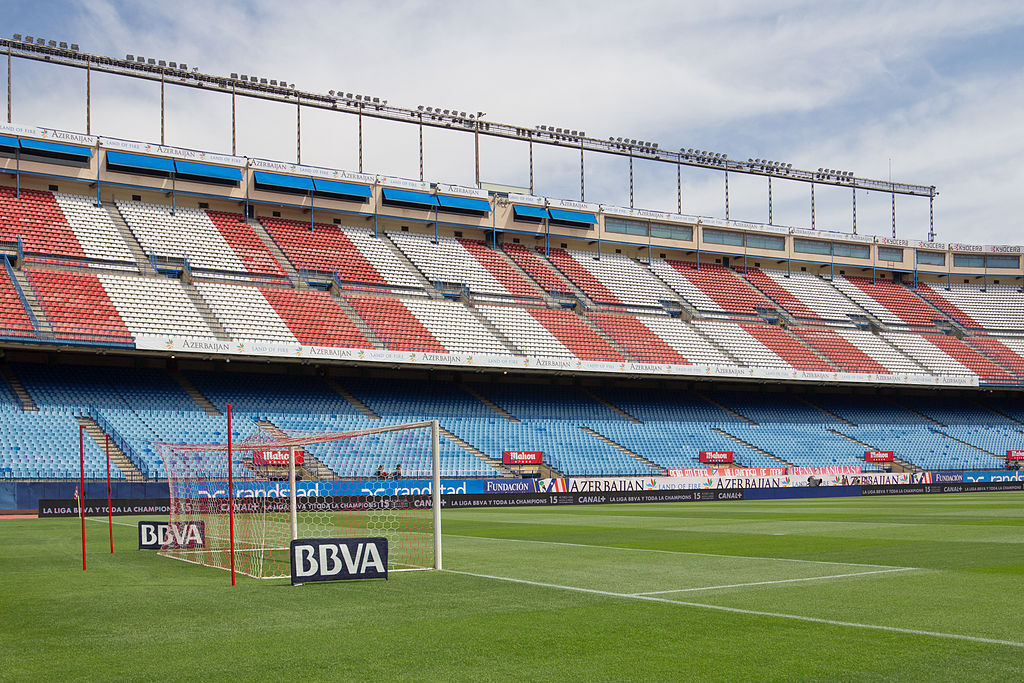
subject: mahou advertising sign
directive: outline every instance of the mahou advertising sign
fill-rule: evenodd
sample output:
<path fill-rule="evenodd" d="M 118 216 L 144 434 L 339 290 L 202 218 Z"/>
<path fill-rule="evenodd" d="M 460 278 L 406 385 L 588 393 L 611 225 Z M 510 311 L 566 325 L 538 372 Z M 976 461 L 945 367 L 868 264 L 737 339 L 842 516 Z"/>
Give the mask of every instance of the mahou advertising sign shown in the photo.
<path fill-rule="evenodd" d="M 733 463 L 733 451 L 700 451 L 699 458 L 701 463 L 715 464 L 728 463 Z"/>
<path fill-rule="evenodd" d="M 1024 460 L 1024 450 L 1007 450 L 1006 460 Z"/>
<path fill-rule="evenodd" d="M 543 451 L 503 451 L 502 460 L 503 464 L 510 465 L 537 465 L 542 463 Z"/>
<path fill-rule="evenodd" d="M 289 449 L 281 449 L 279 450 L 258 450 L 253 452 L 253 461 L 254 465 L 285 466 L 289 464 Z M 301 465 L 304 463 L 304 450 L 297 448 L 295 451 L 295 465 Z"/>
<path fill-rule="evenodd" d="M 889 451 L 869 450 L 865 452 L 865 461 L 870 462 L 892 462 L 894 458 L 894 451 Z"/>

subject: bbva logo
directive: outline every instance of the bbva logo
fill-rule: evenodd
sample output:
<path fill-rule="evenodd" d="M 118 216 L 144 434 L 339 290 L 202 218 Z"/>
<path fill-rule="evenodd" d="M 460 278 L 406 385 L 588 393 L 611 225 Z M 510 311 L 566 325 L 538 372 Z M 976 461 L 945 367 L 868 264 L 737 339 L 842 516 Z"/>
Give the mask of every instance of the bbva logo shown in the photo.
<path fill-rule="evenodd" d="M 292 541 L 290 547 L 292 583 L 297 585 L 305 582 L 354 579 L 387 578 L 388 552 L 388 540 L 382 537 L 335 539 L 297 539 Z"/>
<path fill-rule="evenodd" d="M 139 549 L 160 549 L 164 547 L 179 549 L 184 548 L 188 549 L 205 547 L 205 524 L 201 519 L 181 522 L 171 523 L 160 521 L 142 521 L 138 522 L 139 542 Z"/>

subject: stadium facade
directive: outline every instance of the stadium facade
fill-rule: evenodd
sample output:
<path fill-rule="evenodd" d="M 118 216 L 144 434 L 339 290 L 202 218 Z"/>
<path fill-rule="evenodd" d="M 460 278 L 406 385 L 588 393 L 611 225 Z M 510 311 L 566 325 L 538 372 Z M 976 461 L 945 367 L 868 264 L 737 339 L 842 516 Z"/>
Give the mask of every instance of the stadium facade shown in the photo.
<path fill-rule="evenodd" d="M 791 228 L 595 204 L 239 157 L 31 127 L 0 125 L 0 246 L 5 254 L 2 312 L 4 434 L 0 477 L 16 481 L 74 477 L 76 430 L 85 423 L 98 439 L 87 447 L 87 477 L 100 477 L 102 434 L 118 445 L 117 478 L 150 482 L 164 476 L 152 442 L 223 438 L 223 408 L 233 402 L 244 430 L 316 431 L 359 428 L 384 421 L 439 418 L 445 431 L 442 458 L 445 476 L 511 477 L 503 451 L 541 451 L 544 476 L 651 475 L 700 466 L 700 452 L 729 452 L 744 467 L 865 466 L 865 450 L 895 451 L 898 470 L 987 469 L 1005 466 L 1009 452 L 1024 450 L 1024 271 L 1020 246 L 925 242 Z M 328 479 L 370 476 L 379 463 L 369 454 L 355 462 L 317 461 L 305 476 Z"/>

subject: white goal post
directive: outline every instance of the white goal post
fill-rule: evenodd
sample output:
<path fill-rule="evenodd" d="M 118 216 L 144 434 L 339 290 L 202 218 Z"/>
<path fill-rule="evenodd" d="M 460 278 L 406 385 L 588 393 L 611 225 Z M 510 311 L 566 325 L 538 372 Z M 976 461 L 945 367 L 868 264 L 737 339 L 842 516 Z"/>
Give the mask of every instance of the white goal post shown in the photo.
<path fill-rule="evenodd" d="M 294 433 L 279 439 L 260 429 L 239 442 L 230 436 L 231 413 L 228 407 L 228 443 L 211 444 L 155 443 L 167 471 L 170 506 L 170 529 L 191 528 L 192 534 L 178 534 L 193 541 L 178 543 L 172 533 L 160 553 L 168 557 L 232 571 L 256 578 L 287 578 L 290 574 L 289 544 L 299 538 L 387 537 L 389 543 L 388 570 L 442 569 L 439 424 L 436 420 L 330 433 Z M 374 476 L 381 469 L 389 473 L 384 477 Z M 195 543 L 196 527 L 203 543 Z"/>

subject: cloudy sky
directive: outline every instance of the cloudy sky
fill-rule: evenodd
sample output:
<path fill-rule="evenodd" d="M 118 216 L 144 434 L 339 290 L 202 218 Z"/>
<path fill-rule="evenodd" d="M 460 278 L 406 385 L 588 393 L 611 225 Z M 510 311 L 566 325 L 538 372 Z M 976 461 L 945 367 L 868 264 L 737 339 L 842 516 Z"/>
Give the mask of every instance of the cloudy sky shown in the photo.
<path fill-rule="evenodd" d="M 244 73 L 287 80 L 309 91 L 341 90 L 377 96 L 402 106 L 426 105 L 488 114 L 487 119 L 521 125 L 547 124 L 587 131 L 593 137 L 621 136 L 658 142 L 662 148 L 691 147 L 725 153 L 732 159 L 767 158 L 807 169 L 832 168 L 853 171 L 857 176 L 936 186 L 935 223 L 938 241 L 1024 244 L 1024 2 L 822 2 L 813 0 L 688 2 L 578 0 L 312 2 L 268 0 L 153 3 L 96 1 L 7 0 L 8 31 L 77 43 L 93 54 L 123 57 L 128 53 L 183 62 L 212 74 Z M 85 129 L 84 73 L 17 60 L 12 74 L 14 122 L 80 131 Z M 159 88 L 154 85 L 97 75 L 93 82 L 93 134 L 159 141 Z M 172 86 L 167 93 L 167 144 L 230 152 L 230 99 Z M 295 107 L 240 100 L 238 111 L 238 153 L 249 156 L 295 161 Z M 346 169 L 357 168 L 356 124 L 351 116 L 308 111 L 302 121 L 302 162 Z M 418 178 L 418 145 L 415 127 L 369 121 L 365 126 L 365 171 Z M 470 184 L 474 181 L 472 136 L 428 130 L 425 136 L 426 180 Z M 595 154 L 586 158 L 586 200 L 629 206 L 628 161 Z M 578 154 L 536 147 L 536 193 L 579 199 Z M 525 145 L 485 139 L 481 144 L 483 181 L 523 186 L 529 183 L 528 151 Z M 644 161 L 635 166 L 635 207 L 676 211 L 675 166 Z M 724 194 L 721 174 L 684 170 L 683 212 L 723 217 Z M 768 221 L 765 180 L 730 175 L 730 211 L 733 219 Z M 776 182 L 774 223 L 806 227 L 810 221 L 808 185 Z M 816 227 L 851 230 L 851 191 L 817 188 Z M 864 193 L 856 197 L 859 233 L 890 234 L 890 196 Z M 900 197 L 896 205 L 898 236 L 924 240 L 928 230 L 928 200 Z"/>

